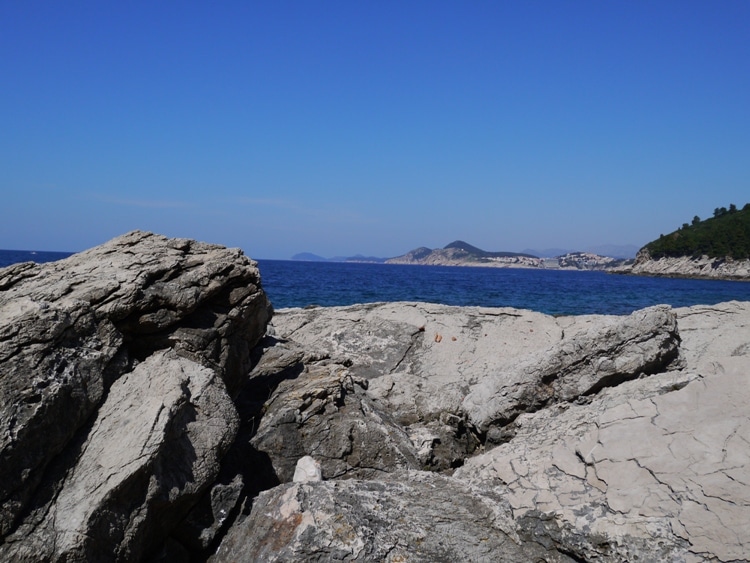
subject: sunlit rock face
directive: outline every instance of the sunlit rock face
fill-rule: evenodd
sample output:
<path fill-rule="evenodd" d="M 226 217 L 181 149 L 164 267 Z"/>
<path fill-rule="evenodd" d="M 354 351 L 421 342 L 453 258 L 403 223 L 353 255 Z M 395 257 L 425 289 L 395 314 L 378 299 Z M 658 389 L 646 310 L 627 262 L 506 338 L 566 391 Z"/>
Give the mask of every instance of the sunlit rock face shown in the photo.
<path fill-rule="evenodd" d="M 619 273 L 656 276 L 738 280 L 750 281 L 750 260 L 736 260 L 729 258 L 713 258 L 708 256 L 692 257 L 693 256 L 652 258 L 647 249 L 642 249 L 632 265 L 620 267 L 615 269 Z"/>

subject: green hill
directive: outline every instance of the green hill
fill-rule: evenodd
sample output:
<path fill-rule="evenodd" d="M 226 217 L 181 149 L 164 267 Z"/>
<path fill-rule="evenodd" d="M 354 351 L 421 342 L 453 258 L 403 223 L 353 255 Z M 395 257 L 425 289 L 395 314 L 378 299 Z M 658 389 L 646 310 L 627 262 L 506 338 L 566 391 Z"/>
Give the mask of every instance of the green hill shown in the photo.
<path fill-rule="evenodd" d="M 705 255 L 714 258 L 750 259 L 750 202 L 742 210 L 738 210 L 735 205 L 730 205 L 729 209 L 717 207 L 712 218 L 701 221 L 697 216 L 693 218 L 692 224 L 685 223 L 681 228 L 656 240 L 649 243 L 644 247 L 652 258 L 692 256 L 697 257 Z"/>

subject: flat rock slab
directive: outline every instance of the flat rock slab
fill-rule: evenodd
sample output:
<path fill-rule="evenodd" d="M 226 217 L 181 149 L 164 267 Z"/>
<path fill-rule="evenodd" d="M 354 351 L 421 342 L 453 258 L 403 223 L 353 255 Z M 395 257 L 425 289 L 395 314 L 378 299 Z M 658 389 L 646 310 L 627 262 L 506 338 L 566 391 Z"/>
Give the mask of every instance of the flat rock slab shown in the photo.
<path fill-rule="evenodd" d="M 538 408 L 552 401 L 570 401 L 626 379 L 662 370 L 679 357 L 679 338 L 675 316 L 669 307 L 655 307 L 636 312 L 627 317 L 593 316 L 557 318 L 524 310 L 444 306 L 418 303 L 385 303 L 343 307 L 281 310 L 273 321 L 276 334 L 349 365 L 353 374 L 370 378 L 369 394 L 378 401 L 402 424 L 427 423 L 444 418 L 446 414 L 469 418 L 482 433 L 493 423 L 505 424 L 520 413 Z"/>
<path fill-rule="evenodd" d="M 733 301 L 714 305 L 701 305 L 675 309 L 682 341 L 681 351 L 689 369 L 705 374 L 722 372 L 725 366 L 742 367 L 750 353 L 750 302 Z"/>
<path fill-rule="evenodd" d="M 543 516 L 554 522 L 559 540 L 586 558 L 601 557 L 603 544 L 609 560 L 640 560 L 733 561 L 746 559 L 750 545 L 750 425 L 746 407 L 750 398 L 750 368 L 742 371 L 704 377 L 684 372 L 658 375 L 626 383 L 602 393 L 589 405 L 567 405 L 520 417 L 515 439 L 469 461 L 455 473 L 456 478 L 484 484 L 494 483 L 505 488 L 516 521 Z"/>

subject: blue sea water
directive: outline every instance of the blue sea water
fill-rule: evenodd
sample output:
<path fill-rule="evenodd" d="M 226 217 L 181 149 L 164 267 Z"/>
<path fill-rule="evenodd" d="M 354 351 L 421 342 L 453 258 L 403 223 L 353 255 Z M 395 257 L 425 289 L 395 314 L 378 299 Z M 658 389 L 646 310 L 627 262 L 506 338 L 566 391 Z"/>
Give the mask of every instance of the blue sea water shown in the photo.
<path fill-rule="evenodd" d="M 573 314 L 626 314 L 646 306 L 665 303 L 676 307 L 700 304 L 712 304 L 732 300 L 750 301 L 750 282 L 657 278 L 608 274 L 603 272 L 395 265 L 379 264 L 258 260 L 263 286 L 275 308 L 300 307 L 311 305 L 329 306 L 382 301 L 417 301 L 466 306 L 513 307 L 529 309 L 554 315 Z M 0 250 L 0 267 L 23 261 L 47 262 L 67 257 L 71 253 Z"/>
<path fill-rule="evenodd" d="M 275 308 L 302 307 L 315 304 L 325 306 L 384 301 L 417 301 L 466 306 L 511 307 L 524 308 L 555 315 L 574 314 L 628 314 L 638 309 L 657 304 L 668 304 L 676 307 L 716 303 L 732 300 L 750 301 L 750 282 L 661 278 L 617 275 L 593 271 L 575 271 L 428 266 L 259 260 L 263 286 Z"/>
<path fill-rule="evenodd" d="M 73 253 L 67 252 L 35 251 L 11 250 L 0 250 L 0 267 L 5 267 L 16 263 L 33 261 L 31 262 L 44 263 L 59 260 L 69 256 Z"/>

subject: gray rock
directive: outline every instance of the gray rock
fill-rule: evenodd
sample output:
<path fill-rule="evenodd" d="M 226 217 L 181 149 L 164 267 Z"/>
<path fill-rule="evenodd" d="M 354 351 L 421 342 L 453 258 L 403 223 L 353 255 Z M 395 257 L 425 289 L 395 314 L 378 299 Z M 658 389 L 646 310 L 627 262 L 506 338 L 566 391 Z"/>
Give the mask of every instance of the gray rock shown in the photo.
<path fill-rule="evenodd" d="M 353 357 L 352 372 L 370 343 L 392 340 L 405 351 L 397 361 L 376 349 L 374 362 L 385 375 L 370 378 L 367 393 L 379 408 L 390 407 L 406 428 L 421 464 L 425 466 L 444 439 L 446 417 L 465 415 L 496 438 L 497 447 L 477 456 L 465 455 L 449 483 L 462 482 L 504 515 L 504 530 L 521 550 L 544 546 L 543 559 L 565 554 L 576 560 L 621 561 L 746 561 L 749 514 L 747 466 L 747 380 L 750 369 L 750 304 L 736 303 L 672 310 L 667 307 L 650 308 L 626 317 L 535 318 L 525 313 L 471 311 L 413 304 L 357 306 L 332 310 L 282 311 L 275 322 L 277 333 L 286 334 L 288 315 L 296 334 L 308 335 L 307 326 L 318 335 L 317 348 L 340 362 Z M 241 538 L 271 560 L 317 558 L 321 560 L 387 558 L 377 548 L 398 550 L 372 522 L 377 518 L 366 510 L 384 505 L 350 493 L 334 496 L 341 483 L 324 483 L 312 488 L 278 488 L 261 495 L 250 519 L 238 524 L 244 532 L 231 530 L 216 559 L 237 555 Z M 483 334 L 501 334 L 510 359 L 498 359 L 501 350 L 487 350 L 469 366 L 460 361 L 472 344 L 447 349 L 466 336 L 466 328 L 480 326 Z M 398 508 L 398 535 L 414 553 L 409 537 L 430 538 L 419 520 L 435 508 L 412 502 Z M 357 490 L 377 489 L 379 498 L 413 498 L 404 490 L 414 485 L 409 478 L 392 474 L 379 483 L 358 481 Z M 449 550 L 420 553 L 415 560 L 481 560 L 481 555 L 464 545 L 460 555 Z M 329 337 L 328 314 L 350 330 L 345 348 Z M 335 535 L 347 526 L 327 530 L 321 506 L 335 505 L 330 518 L 353 528 L 347 535 Z M 460 508 L 472 504 L 443 481 Z M 449 508 L 441 509 L 447 528 L 457 527 Z M 449 384 L 442 397 L 429 397 L 439 389 L 434 380 Z M 510 560 L 528 560 L 530 555 L 511 551 Z M 531 350 L 524 348 L 527 336 L 537 339 Z M 458 408 L 455 397 L 469 397 Z"/>
<path fill-rule="evenodd" d="M 471 386 L 490 374 L 504 371 L 529 354 L 549 348 L 561 340 L 563 331 L 554 318 L 538 313 L 507 308 L 455 307 L 421 303 L 381 303 L 341 307 L 279 310 L 274 317 L 274 330 L 276 335 L 318 355 L 348 366 L 353 375 L 369 379 L 367 393 L 375 406 L 405 428 L 415 441 L 413 445 L 422 466 L 443 470 L 456 466 L 479 446 L 479 439 L 466 424 L 462 403 Z"/>
<path fill-rule="evenodd" d="M 705 255 L 698 257 L 691 256 L 652 258 L 647 249 L 643 248 L 638 253 L 635 262 L 629 265 L 613 268 L 614 272 L 638 275 L 645 275 L 667 277 L 681 277 L 715 279 L 750 280 L 750 260 L 746 259 L 736 260 L 730 257 L 710 257 Z"/>
<path fill-rule="evenodd" d="M 282 482 L 292 481 L 298 461 L 305 456 L 311 456 L 320 462 L 323 479 L 347 478 L 369 478 L 377 474 L 391 472 L 401 468 L 415 468 L 419 465 L 411 442 L 405 432 L 387 416 L 376 408 L 372 401 L 364 392 L 366 381 L 352 376 L 347 369 L 339 365 L 311 367 L 294 379 L 288 379 L 281 382 L 267 403 L 257 433 L 251 442 L 256 449 L 269 455 L 278 479 Z"/>
<path fill-rule="evenodd" d="M 463 407 L 472 423 L 483 432 L 491 425 L 506 425 L 522 412 L 531 412 L 551 403 L 572 400 L 592 394 L 605 387 L 611 386 L 636 377 L 664 371 L 679 358 L 679 338 L 675 314 L 666 305 L 636 311 L 626 318 L 610 317 L 589 318 L 583 327 L 568 327 L 561 343 L 548 351 L 528 357 L 511 369 L 495 374 L 489 374 L 473 387 L 464 399 Z"/>
<path fill-rule="evenodd" d="M 667 306 L 647 309 L 624 318 L 599 316 L 560 318 L 514 309 L 466 308 L 414 303 L 385 303 L 345 307 L 280 310 L 274 321 L 276 333 L 342 363 L 349 362 L 352 373 L 369 378 L 368 394 L 382 411 L 389 412 L 411 435 L 423 466 L 445 469 L 456 466 L 479 446 L 482 435 L 495 442 L 507 439 L 507 431 L 490 428 L 505 425 L 520 414 L 557 401 L 571 401 L 632 377 L 658 372 L 679 359 L 679 338 L 674 314 Z"/>
<path fill-rule="evenodd" d="M 238 250 L 135 231 L 65 260 L 42 265 L 23 264 L 0 270 L 0 535 L 8 537 L 4 549 L 21 557 L 34 557 L 34 548 L 59 558 L 61 553 L 88 553 L 92 543 L 119 547 L 108 555 L 125 559 L 151 543 L 185 513 L 193 498 L 212 481 L 218 460 L 236 428 L 225 387 L 234 395 L 251 365 L 251 350 L 262 336 L 271 313 L 256 265 Z M 125 401 L 139 390 L 114 395 L 120 386 L 136 379 L 151 386 L 160 411 L 145 442 L 136 443 L 145 433 L 128 434 L 139 423 L 112 401 L 115 396 Z M 194 413 L 195 422 L 186 419 L 192 410 L 222 405 L 221 421 L 215 421 L 215 440 L 201 430 L 201 419 L 214 415 Z M 174 467 L 163 461 L 169 446 L 157 442 L 182 428 L 184 436 L 174 443 Z M 122 425 L 107 430 L 107 439 L 97 433 L 105 406 Z M 84 455 L 96 445 L 112 465 L 111 472 L 103 473 L 100 464 Z M 77 515 L 71 525 L 60 527 L 60 516 L 53 522 L 45 515 Z M 215 392 L 194 381 L 193 372 L 224 390 Z M 78 504 L 78 494 L 92 497 L 74 512 L 57 503 Z M 110 498 L 97 498 L 91 491 L 109 491 L 106 479 L 112 479 Z M 114 502 L 121 490 L 136 496 L 126 502 Z M 185 473 L 180 486 L 180 475 L 158 477 L 158 471 Z M 163 494 L 160 483 L 173 484 L 178 488 Z M 131 480 L 156 480 L 145 489 Z M 123 539 L 126 530 L 134 531 L 136 537 Z M 58 546 L 51 550 L 43 546 L 51 542 Z M 162 351 L 172 350 L 168 361 Z"/>
<path fill-rule="evenodd" d="M 554 548 L 535 541 L 521 542 L 515 532 L 506 501 L 490 489 L 470 486 L 450 478 L 432 473 L 410 472 L 395 475 L 393 480 L 364 481 L 354 480 L 287 484 L 262 493 L 256 500 L 250 516 L 230 531 L 211 560 L 215 563 L 241 561 L 356 561 L 415 562 L 460 561 L 511 563 L 526 561 L 570 562 L 574 560 Z"/>
<path fill-rule="evenodd" d="M 699 306 L 675 310 L 682 340 L 685 369 L 630 381 L 602 391 L 587 404 L 561 404 L 517 417 L 514 439 L 470 460 L 454 474 L 457 479 L 504 488 L 515 519 L 522 528 L 532 526 L 584 560 L 627 561 L 747 561 L 750 514 L 750 442 L 747 410 L 750 370 L 750 303 L 731 302 L 712 306 Z"/>
<path fill-rule="evenodd" d="M 556 530 L 549 530 L 563 547 L 585 559 L 603 558 L 612 561 L 723 561 L 746 560 L 747 551 L 750 481 L 747 414 L 748 370 L 703 378 L 686 372 L 662 374 L 624 384 L 602 393 L 588 405 L 564 405 L 519 417 L 517 433 L 511 441 L 470 460 L 454 474 L 456 478 L 483 484 L 494 483 L 505 488 L 515 520 L 524 525 L 541 517 L 554 523 Z"/>
<path fill-rule="evenodd" d="M 710 306 L 698 306 L 676 309 L 682 342 L 681 351 L 690 369 L 705 374 L 723 373 L 725 367 L 743 369 L 750 354 L 750 302 L 733 301 Z"/>
<path fill-rule="evenodd" d="M 212 370 L 171 353 L 156 353 L 113 384 L 78 454 L 75 465 L 58 486 L 53 502 L 34 511 L 0 549 L 0 558 L 7 560 L 45 560 L 136 561 L 178 523 L 199 493 L 211 483 L 218 473 L 219 461 L 230 445 L 237 428 L 237 415 L 223 383 Z"/>

